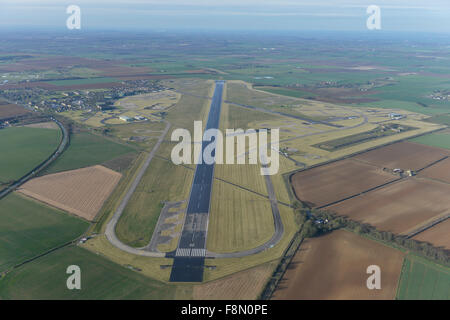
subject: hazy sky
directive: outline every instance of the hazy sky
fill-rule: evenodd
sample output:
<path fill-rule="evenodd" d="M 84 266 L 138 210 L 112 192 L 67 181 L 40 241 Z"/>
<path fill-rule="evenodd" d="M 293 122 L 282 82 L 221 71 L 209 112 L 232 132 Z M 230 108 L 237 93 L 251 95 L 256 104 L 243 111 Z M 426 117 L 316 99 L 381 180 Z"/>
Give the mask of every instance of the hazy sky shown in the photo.
<path fill-rule="evenodd" d="M 132 29 L 153 30 L 168 29 L 239 30 L 343 30 L 353 31 L 366 30 L 367 10 L 368 5 L 377 5 L 381 7 L 381 26 L 383 31 L 443 32 L 450 33 L 450 0 L 307 0 L 148 0 L 0 0 L 0 28 L 18 27 L 29 28 L 49 27 L 64 30 L 67 17 L 66 7 L 72 4 L 80 6 L 82 13 L 82 30 L 108 29 L 123 30 Z"/>

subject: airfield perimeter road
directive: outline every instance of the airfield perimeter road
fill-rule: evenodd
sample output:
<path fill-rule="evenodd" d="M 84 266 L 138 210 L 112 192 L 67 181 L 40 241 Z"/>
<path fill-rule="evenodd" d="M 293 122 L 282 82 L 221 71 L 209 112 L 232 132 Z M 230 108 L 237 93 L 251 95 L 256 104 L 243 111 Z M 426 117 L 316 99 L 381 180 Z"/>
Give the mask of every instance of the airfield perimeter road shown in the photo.
<path fill-rule="evenodd" d="M 119 206 L 116 210 L 113 216 L 109 222 L 106 229 L 105 234 L 110 243 L 116 247 L 126 252 L 138 255 L 152 257 L 163 257 L 166 255 L 164 253 L 152 252 L 131 247 L 123 243 L 118 239 L 116 235 L 115 230 L 117 223 L 121 216 L 126 206 L 131 198 L 142 178 L 145 172 L 160 146 L 172 125 L 166 121 L 166 126 L 163 132 L 159 138 L 156 144 L 152 150 L 148 155 L 144 163 L 140 169 L 136 177 Z"/>
<path fill-rule="evenodd" d="M 61 141 L 56 151 L 46 160 L 35 168 L 29 173 L 18 180 L 11 185 L 0 192 L 0 199 L 4 198 L 7 195 L 34 177 L 40 172 L 47 167 L 59 157 L 63 152 L 67 145 L 69 141 L 69 136 L 67 130 L 62 123 L 60 123 L 57 119 L 53 118 L 51 120 L 55 122 L 61 129 L 63 136 Z"/>
<path fill-rule="evenodd" d="M 202 162 L 197 165 L 191 190 L 184 224 L 181 236 L 175 254 L 172 270 L 170 277 L 170 282 L 201 282 L 203 279 L 204 262 L 206 254 L 206 240 L 208 227 L 211 195 L 211 191 L 213 182 L 215 165 Z M 212 100 L 205 131 L 209 129 L 218 129 L 219 126 L 223 92 L 225 81 L 216 81 L 216 86 Z M 201 152 L 203 152 L 210 142 L 203 141 Z"/>
<path fill-rule="evenodd" d="M 271 206 L 274 222 L 274 227 L 275 231 L 271 239 L 267 242 L 257 247 L 244 251 L 237 252 L 231 253 L 225 253 L 221 254 L 207 251 L 207 258 L 239 258 L 258 253 L 271 248 L 278 243 L 281 239 L 284 233 L 284 229 L 279 210 L 278 206 L 278 202 L 276 198 L 274 188 L 271 179 L 271 175 L 265 175 L 265 180 L 266 186 L 271 204 Z"/>

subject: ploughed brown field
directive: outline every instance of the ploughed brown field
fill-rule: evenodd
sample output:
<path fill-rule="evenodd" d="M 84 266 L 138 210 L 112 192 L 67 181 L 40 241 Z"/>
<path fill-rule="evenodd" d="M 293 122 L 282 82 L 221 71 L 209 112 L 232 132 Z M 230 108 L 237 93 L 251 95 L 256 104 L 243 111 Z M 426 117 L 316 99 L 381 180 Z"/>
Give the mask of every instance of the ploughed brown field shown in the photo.
<path fill-rule="evenodd" d="M 408 234 L 447 215 L 450 211 L 450 162 L 448 150 L 409 142 L 401 142 L 360 154 L 354 157 L 296 173 L 292 178 L 292 182 L 297 198 L 313 207 L 322 207 L 326 210 L 331 211 L 354 220 L 370 224 L 381 230 L 401 234 Z M 415 170 L 425 168 L 413 177 L 403 177 L 384 171 L 383 168 L 400 168 L 404 170 L 411 169 Z M 440 243 L 436 241 L 431 243 Z"/>
<path fill-rule="evenodd" d="M 114 189 L 121 178 L 121 174 L 102 166 L 96 166 L 90 167 L 48 175 L 33 179 L 23 185 L 19 192 L 35 199 L 71 213 L 90 221 L 94 219 L 105 201 Z"/>
<path fill-rule="evenodd" d="M 448 213 L 450 209 L 450 184 L 425 179 L 415 178 L 408 178 L 384 187 L 326 208 L 326 209 L 348 217 L 353 220 L 364 222 L 372 225 L 376 227 L 380 230 L 406 234 Z"/>
<path fill-rule="evenodd" d="M 419 176 L 442 181 L 448 183 L 450 183 L 450 158 L 447 158 L 447 159 L 440 162 L 420 172 Z"/>
<path fill-rule="evenodd" d="M 450 219 L 448 219 L 436 225 L 431 228 L 424 231 L 412 238 L 419 241 L 428 242 L 438 247 L 442 247 L 450 250 Z"/>
<path fill-rule="evenodd" d="M 15 104 L 10 104 L 6 101 L 0 100 L 0 119 L 7 119 L 13 117 L 25 115 L 31 112 L 28 111 L 28 110 Z"/>
<path fill-rule="evenodd" d="M 324 236 L 305 240 L 294 257 L 278 287 L 274 292 L 273 299 L 302 300 L 317 299 L 321 300 L 330 299 L 350 299 L 354 300 L 365 299 L 377 300 L 382 299 L 395 299 L 396 290 L 400 275 L 404 257 L 402 252 L 343 230 L 338 230 Z M 370 275 L 366 273 L 367 267 L 375 264 L 381 268 L 381 290 L 368 290 L 366 283 Z"/>
<path fill-rule="evenodd" d="M 25 125 L 25 127 L 37 128 L 50 129 L 57 129 L 59 128 L 57 124 L 54 122 L 43 122 L 39 123 L 36 123 Z"/>
<path fill-rule="evenodd" d="M 393 180 L 398 179 L 398 177 L 383 171 L 381 168 L 354 160 L 347 159 L 296 173 L 292 178 L 292 184 L 297 198 L 313 207 L 322 206 L 351 196 Z"/>
<path fill-rule="evenodd" d="M 120 82 L 97 83 L 87 84 L 75 84 L 63 86 L 58 86 L 47 82 L 41 81 L 37 81 L 35 82 L 12 84 L 5 85 L 1 88 L 6 89 L 13 89 L 36 88 L 40 88 L 50 90 L 76 90 L 95 89 L 110 88 L 122 86 Z"/>
<path fill-rule="evenodd" d="M 450 152 L 447 150 L 410 142 L 400 142 L 381 148 L 357 155 L 353 158 L 364 161 L 382 168 L 386 167 L 391 169 L 400 168 L 406 170 L 410 169 L 413 170 L 419 170 L 436 161 L 450 155 Z"/>

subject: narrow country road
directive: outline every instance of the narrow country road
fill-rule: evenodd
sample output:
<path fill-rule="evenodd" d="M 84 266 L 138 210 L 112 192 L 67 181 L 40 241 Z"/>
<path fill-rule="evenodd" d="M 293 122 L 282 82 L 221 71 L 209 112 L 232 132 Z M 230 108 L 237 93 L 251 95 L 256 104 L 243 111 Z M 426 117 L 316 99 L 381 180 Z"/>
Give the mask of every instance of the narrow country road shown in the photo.
<path fill-rule="evenodd" d="M 144 162 L 131 186 L 111 219 L 108 223 L 106 229 L 105 234 L 110 243 L 119 249 L 132 254 L 151 257 L 164 257 L 165 253 L 152 252 L 140 249 L 134 248 L 123 243 L 117 238 L 115 231 L 116 226 L 124 210 L 136 189 L 142 179 L 143 176 L 164 139 L 168 132 L 172 124 L 166 121 L 166 126 L 163 132 L 159 138 L 156 144 L 148 155 Z"/>

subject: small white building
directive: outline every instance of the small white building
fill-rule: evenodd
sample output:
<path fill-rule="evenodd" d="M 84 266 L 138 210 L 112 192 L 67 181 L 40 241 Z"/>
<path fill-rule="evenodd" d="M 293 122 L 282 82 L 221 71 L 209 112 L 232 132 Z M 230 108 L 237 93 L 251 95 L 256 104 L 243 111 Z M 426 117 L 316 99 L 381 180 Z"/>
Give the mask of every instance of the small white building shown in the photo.
<path fill-rule="evenodd" d="M 133 119 L 127 116 L 122 116 L 124 115 L 120 116 L 119 115 L 119 119 L 126 122 L 130 122 L 134 120 Z"/>
<path fill-rule="evenodd" d="M 399 120 L 404 118 L 404 116 L 400 114 L 396 113 L 390 113 L 389 116 L 392 120 Z"/>

